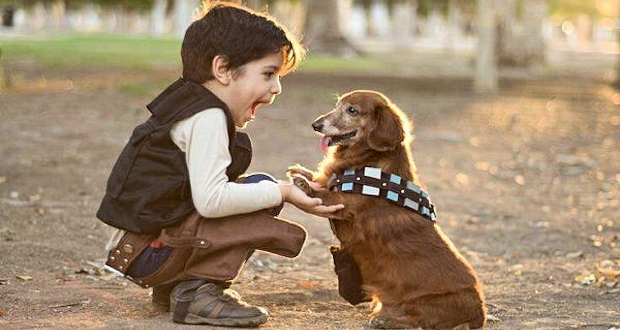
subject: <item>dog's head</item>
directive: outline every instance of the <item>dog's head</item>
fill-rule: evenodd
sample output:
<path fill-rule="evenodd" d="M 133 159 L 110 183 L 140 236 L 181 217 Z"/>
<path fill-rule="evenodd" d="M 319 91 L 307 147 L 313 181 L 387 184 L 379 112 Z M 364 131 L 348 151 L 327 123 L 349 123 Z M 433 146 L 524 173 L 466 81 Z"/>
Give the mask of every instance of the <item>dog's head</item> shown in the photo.
<path fill-rule="evenodd" d="M 343 145 L 348 146 L 362 142 L 367 144 L 372 149 L 379 151 L 386 151 L 394 149 L 401 144 L 410 135 L 410 127 L 409 122 L 404 113 L 384 95 L 378 92 L 366 90 L 358 90 L 347 93 L 339 98 L 334 109 L 330 112 L 319 117 L 311 124 L 314 130 L 324 135 L 324 142 L 329 146 Z"/>

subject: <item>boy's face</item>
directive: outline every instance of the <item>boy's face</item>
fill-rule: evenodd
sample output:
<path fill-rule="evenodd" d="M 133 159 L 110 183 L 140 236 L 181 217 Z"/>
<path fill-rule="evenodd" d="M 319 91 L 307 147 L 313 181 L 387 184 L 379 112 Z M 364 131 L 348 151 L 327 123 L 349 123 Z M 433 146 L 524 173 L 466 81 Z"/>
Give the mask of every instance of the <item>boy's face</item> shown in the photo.
<path fill-rule="evenodd" d="M 227 87 L 228 100 L 224 100 L 229 108 L 236 126 L 240 128 L 245 127 L 248 122 L 254 119 L 257 109 L 263 104 L 271 104 L 274 100 L 276 95 L 280 94 L 281 90 L 280 78 L 279 74 L 283 61 L 282 52 L 268 55 L 260 59 L 249 62 L 238 68 L 237 76 L 231 82 Z"/>

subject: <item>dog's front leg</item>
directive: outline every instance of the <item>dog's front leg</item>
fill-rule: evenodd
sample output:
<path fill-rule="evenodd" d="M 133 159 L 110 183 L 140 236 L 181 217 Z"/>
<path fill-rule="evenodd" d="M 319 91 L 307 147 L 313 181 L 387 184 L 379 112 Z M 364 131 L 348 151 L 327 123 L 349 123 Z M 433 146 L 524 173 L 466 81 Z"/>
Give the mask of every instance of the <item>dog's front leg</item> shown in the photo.
<path fill-rule="evenodd" d="M 296 165 L 293 165 L 288 168 L 286 173 L 289 178 L 292 178 L 296 176 L 300 176 L 300 175 L 307 179 L 312 181 L 314 177 L 315 173 L 315 172 L 312 171 L 299 164 L 294 164 Z"/>
<path fill-rule="evenodd" d="M 293 183 L 308 195 L 308 196 L 313 197 L 320 198 L 324 205 L 329 205 L 344 204 L 345 208 L 332 213 L 328 216 L 330 219 L 345 220 L 353 220 L 354 215 L 347 208 L 347 204 L 344 198 L 341 193 L 332 192 L 326 189 L 316 190 L 310 185 L 309 180 L 304 177 L 300 176 L 292 176 Z"/>

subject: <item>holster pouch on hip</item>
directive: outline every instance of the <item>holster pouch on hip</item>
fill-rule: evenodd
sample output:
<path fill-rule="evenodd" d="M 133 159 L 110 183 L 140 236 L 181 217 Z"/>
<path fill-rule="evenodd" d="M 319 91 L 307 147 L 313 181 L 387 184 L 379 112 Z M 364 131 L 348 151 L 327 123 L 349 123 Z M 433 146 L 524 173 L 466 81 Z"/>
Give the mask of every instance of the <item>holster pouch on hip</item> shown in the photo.
<path fill-rule="evenodd" d="M 114 248 L 109 251 L 107 260 L 106 261 L 106 265 L 116 271 L 121 273 L 134 282 L 144 287 L 145 285 L 126 275 L 134 261 L 149 245 L 157 236 L 149 234 L 138 234 L 130 232 L 126 232 L 119 241 Z"/>
<path fill-rule="evenodd" d="M 307 234 L 303 227 L 293 222 L 270 215 L 264 211 L 218 218 L 205 218 L 196 213 L 191 216 L 180 226 L 164 229 L 160 238 L 166 244 L 176 249 L 189 247 L 193 248 L 185 266 L 184 277 L 208 278 L 213 280 L 228 281 L 235 278 L 250 255 L 256 250 L 260 250 L 291 258 L 297 256 L 302 250 Z"/>
<path fill-rule="evenodd" d="M 352 255 L 340 247 L 337 246 L 333 246 L 329 249 L 333 256 L 334 264 L 334 269 L 338 278 L 338 288 L 340 296 L 353 305 L 356 305 L 362 302 L 367 302 L 373 299 L 363 290 L 363 280 L 359 268 Z"/>

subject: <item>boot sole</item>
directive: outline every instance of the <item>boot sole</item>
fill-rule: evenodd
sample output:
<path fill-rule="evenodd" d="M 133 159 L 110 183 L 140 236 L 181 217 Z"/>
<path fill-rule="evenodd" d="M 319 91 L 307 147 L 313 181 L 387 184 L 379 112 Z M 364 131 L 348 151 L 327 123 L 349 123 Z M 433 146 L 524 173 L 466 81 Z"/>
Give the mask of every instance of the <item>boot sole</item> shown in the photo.
<path fill-rule="evenodd" d="M 240 327 L 256 327 L 264 323 L 268 320 L 268 315 L 260 315 L 255 317 L 249 318 L 208 318 L 193 314 L 188 313 L 185 319 L 182 323 L 189 324 L 202 324 L 219 326 Z"/>
<path fill-rule="evenodd" d="M 153 301 L 151 301 L 151 305 L 153 309 L 154 310 L 159 313 L 165 313 L 170 311 L 170 306 L 167 304 L 160 303 Z"/>

